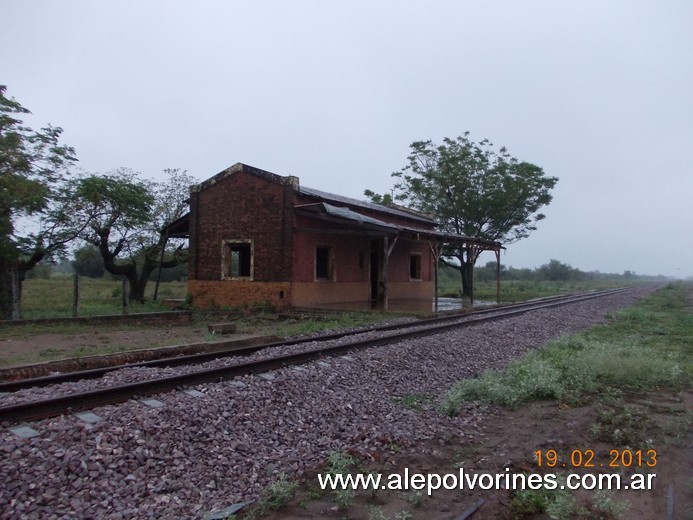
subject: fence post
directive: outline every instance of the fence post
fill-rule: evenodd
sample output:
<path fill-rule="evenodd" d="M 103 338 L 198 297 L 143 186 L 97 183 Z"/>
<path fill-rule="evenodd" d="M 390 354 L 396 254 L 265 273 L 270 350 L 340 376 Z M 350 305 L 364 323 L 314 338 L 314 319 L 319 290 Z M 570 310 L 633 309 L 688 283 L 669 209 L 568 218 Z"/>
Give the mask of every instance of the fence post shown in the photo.
<path fill-rule="evenodd" d="M 122 314 L 128 314 L 129 296 L 129 286 L 127 278 L 123 278 L 122 283 Z"/>
<path fill-rule="evenodd" d="M 11 272 L 11 320 L 21 320 L 21 301 L 20 286 L 18 269 L 14 267 Z"/>
<path fill-rule="evenodd" d="M 80 311 L 80 275 L 75 274 L 73 284 L 73 317 L 79 317 Z"/>

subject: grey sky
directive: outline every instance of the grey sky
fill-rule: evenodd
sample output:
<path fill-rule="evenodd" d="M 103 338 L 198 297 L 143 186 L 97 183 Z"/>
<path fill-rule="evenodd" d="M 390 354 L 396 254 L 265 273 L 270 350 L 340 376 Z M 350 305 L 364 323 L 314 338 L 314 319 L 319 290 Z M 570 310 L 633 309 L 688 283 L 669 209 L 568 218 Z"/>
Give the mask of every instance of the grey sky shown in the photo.
<path fill-rule="evenodd" d="M 76 148 L 82 169 L 97 173 L 128 166 L 148 177 L 160 177 L 164 168 L 182 168 L 202 180 L 239 161 L 283 175 L 297 175 L 306 186 L 358 198 L 366 187 L 383 193 L 392 187 L 391 172 L 404 166 L 411 141 L 454 137 L 468 130 L 475 141 L 486 137 L 521 160 L 533 162 L 560 179 L 540 228 L 526 240 L 510 246 L 501 261 L 517 267 L 537 267 L 553 257 L 583 270 L 693 276 L 693 168 L 689 162 L 693 145 L 693 4 L 692 0 L 612 1 L 295 1 L 0 1 L 0 84 L 7 84 L 9 94 L 35 113 L 27 122 L 36 127 L 50 123 L 64 128 L 64 142 Z"/>

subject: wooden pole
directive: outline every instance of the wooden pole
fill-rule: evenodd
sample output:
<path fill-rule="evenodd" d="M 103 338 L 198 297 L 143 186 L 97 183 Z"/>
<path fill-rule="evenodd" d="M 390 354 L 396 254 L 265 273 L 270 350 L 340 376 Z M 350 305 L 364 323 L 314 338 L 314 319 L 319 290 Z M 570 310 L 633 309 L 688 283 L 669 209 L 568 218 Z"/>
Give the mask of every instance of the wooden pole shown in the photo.
<path fill-rule="evenodd" d="M 161 252 L 160 258 L 160 262 L 154 291 L 153 300 L 156 301 L 157 299 L 161 276 L 162 269 L 162 265 L 164 260 L 165 248 L 167 243 L 168 237 L 168 227 L 165 232 L 165 236 L 164 241 Z"/>
<path fill-rule="evenodd" d="M 500 251 L 501 250 L 497 249 L 495 251 L 497 263 L 496 270 L 496 275 L 497 295 L 497 304 L 501 304 L 501 296 L 500 273 Z"/>
<path fill-rule="evenodd" d="M 431 252 L 433 256 L 434 264 L 434 312 L 437 313 L 439 308 L 439 303 L 438 270 L 438 262 L 440 246 L 437 242 L 429 242 L 429 247 Z"/>
<path fill-rule="evenodd" d="M 475 252 L 475 248 L 471 243 L 468 247 L 468 259 L 470 267 L 470 274 L 469 278 L 470 286 L 470 306 L 472 310 L 474 307 L 474 274 Z"/>
<path fill-rule="evenodd" d="M 388 309 L 388 287 L 387 278 L 389 255 L 388 241 L 388 237 L 386 235 L 383 239 L 383 254 L 382 269 L 383 297 L 383 308 L 386 312 Z"/>
<path fill-rule="evenodd" d="M 80 309 L 80 276 L 75 273 L 73 281 L 73 317 L 79 317 Z"/>
<path fill-rule="evenodd" d="M 128 282 L 127 278 L 123 278 L 122 283 L 122 314 L 128 314 L 129 296 L 129 291 Z"/>
<path fill-rule="evenodd" d="M 21 320 L 21 300 L 19 280 L 19 273 L 16 267 L 12 269 L 11 276 L 11 306 L 12 304 L 11 319 L 14 320 Z"/>

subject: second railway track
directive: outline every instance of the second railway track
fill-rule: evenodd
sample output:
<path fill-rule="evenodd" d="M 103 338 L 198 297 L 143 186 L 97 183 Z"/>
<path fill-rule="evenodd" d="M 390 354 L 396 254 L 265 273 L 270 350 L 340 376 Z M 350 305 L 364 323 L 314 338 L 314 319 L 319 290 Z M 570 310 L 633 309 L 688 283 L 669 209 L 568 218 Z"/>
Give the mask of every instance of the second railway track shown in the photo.
<path fill-rule="evenodd" d="M 121 368 L 175 366 L 199 363 L 226 356 L 237 356 L 282 346 L 342 339 L 338 344 L 311 348 L 304 351 L 268 357 L 264 359 L 241 362 L 228 366 L 203 369 L 181 374 L 97 389 L 44 399 L 16 403 L 0 407 L 0 422 L 12 423 L 21 421 L 36 420 L 128 400 L 136 396 L 144 396 L 205 383 L 224 381 L 243 375 L 260 373 L 284 367 L 306 363 L 323 357 L 341 355 L 354 350 L 385 345 L 439 333 L 452 329 L 508 318 L 536 310 L 560 306 L 606 296 L 629 289 L 612 289 L 612 290 L 560 297 L 474 312 L 463 316 L 449 316 L 396 325 L 382 326 L 257 346 L 225 353 L 200 354 L 123 366 L 65 374 L 9 383 L 0 384 L 0 392 L 12 392 L 31 386 L 57 384 L 84 379 L 101 377 L 105 374 Z M 351 339 L 350 336 L 375 332 L 385 334 L 374 337 Z"/>

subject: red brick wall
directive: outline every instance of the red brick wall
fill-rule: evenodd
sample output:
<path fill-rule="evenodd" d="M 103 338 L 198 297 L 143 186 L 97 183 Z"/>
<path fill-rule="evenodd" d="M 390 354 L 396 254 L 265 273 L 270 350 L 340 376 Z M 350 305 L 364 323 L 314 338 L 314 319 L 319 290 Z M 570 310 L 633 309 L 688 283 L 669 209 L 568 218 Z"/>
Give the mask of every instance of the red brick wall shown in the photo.
<path fill-rule="evenodd" d="M 293 281 L 300 282 L 315 282 L 315 252 L 317 247 L 331 247 L 334 256 L 335 272 L 335 282 L 345 282 L 349 283 L 369 281 L 369 266 L 370 244 L 371 238 L 355 234 L 338 234 L 333 231 L 344 227 L 303 217 L 296 216 L 296 231 L 294 237 L 293 264 Z M 359 263 L 361 253 L 363 257 L 363 264 Z M 313 230 L 309 232 L 304 231 L 310 226 Z"/>
<path fill-rule="evenodd" d="M 237 165 L 203 183 L 200 189 L 191 193 L 189 287 L 195 306 L 204 308 L 230 306 L 267 302 L 278 308 L 327 303 L 366 301 L 370 300 L 370 263 L 371 241 L 379 239 L 366 233 L 355 233 L 343 225 L 294 216 L 293 205 L 312 201 L 297 195 L 289 179 L 241 165 Z M 431 296 L 431 254 L 426 242 L 400 238 L 390 256 L 388 273 L 389 297 L 426 298 Z M 251 239 L 253 246 L 253 267 L 252 280 L 222 280 L 222 245 L 225 240 L 244 240 Z M 334 255 L 334 281 L 315 281 L 315 249 L 320 246 L 331 247 Z M 412 251 L 421 253 L 421 281 L 409 281 L 409 262 Z M 353 208 L 362 213 L 398 224 L 412 224 L 404 219 L 387 216 L 359 208 Z"/>
<path fill-rule="evenodd" d="M 330 282 L 321 281 L 317 282 L 296 282 L 292 284 L 292 305 L 296 307 L 307 307 L 319 305 L 338 303 L 361 302 L 368 302 L 370 299 L 370 286 L 368 282 Z"/>
<path fill-rule="evenodd" d="M 260 282 L 277 282 L 290 280 L 291 274 L 292 226 L 292 186 L 275 183 L 242 171 L 238 171 L 196 194 L 191 204 L 191 224 L 194 228 L 194 237 L 191 241 L 191 247 L 194 251 L 189 279 L 222 281 L 222 244 L 224 240 L 253 239 L 253 280 Z"/>
<path fill-rule="evenodd" d="M 431 281 L 433 277 L 432 272 L 433 268 L 432 261 L 432 254 L 426 241 L 415 241 L 399 238 L 389 258 L 388 273 L 388 281 L 393 282 L 410 282 L 410 258 L 412 254 L 417 253 L 421 254 L 421 281 Z"/>
<path fill-rule="evenodd" d="M 234 307 L 245 305 L 252 305 L 256 303 L 268 303 L 276 309 L 281 310 L 289 307 L 291 300 L 291 282 L 266 282 L 227 280 L 221 281 L 189 280 L 188 289 L 193 299 L 193 305 L 197 308 L 220 308 L 225 306 Z"/>

